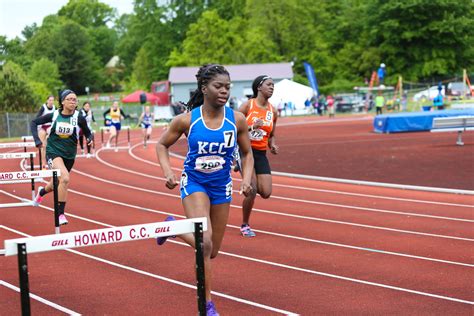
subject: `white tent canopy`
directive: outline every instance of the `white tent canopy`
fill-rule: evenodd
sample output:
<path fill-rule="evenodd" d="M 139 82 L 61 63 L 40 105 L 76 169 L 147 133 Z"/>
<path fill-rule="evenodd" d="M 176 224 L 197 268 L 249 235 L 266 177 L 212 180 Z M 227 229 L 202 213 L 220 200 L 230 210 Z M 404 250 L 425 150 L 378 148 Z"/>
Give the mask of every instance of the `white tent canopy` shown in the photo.
<path fill-rule="evenodd" d="M 307 98 L 311 99 L 314 94 L 314 92 L 312 88 L 293 81 L 287 79 L 283 79 L 275 84 L 274 92 L 272 96 L 269 100 L 276 108 L 280 102 L 287 102 L 291 101 L 295 105 L 295 109 L 304 109 L 305 107 L 304 103 Z"/>

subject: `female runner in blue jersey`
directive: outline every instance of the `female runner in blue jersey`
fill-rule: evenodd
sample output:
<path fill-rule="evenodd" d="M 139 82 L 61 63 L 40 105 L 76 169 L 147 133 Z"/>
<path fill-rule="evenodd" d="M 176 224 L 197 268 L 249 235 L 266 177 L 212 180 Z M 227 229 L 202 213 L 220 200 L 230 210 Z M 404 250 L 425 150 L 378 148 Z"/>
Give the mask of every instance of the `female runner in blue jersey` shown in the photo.
<path fill-rule="evenodd" d="M 147 146 L 147 140 L 149 140 L 152 132 L 152 125 L 154 121 L 154 113 L 150 113 L 150 106 L 145 106 L 144 112 L 141 115 L 139 119 L 139 124 L 142 128 L 142 129 L 144 140 L 143 144 L 145 149 Z"/>
<path fill-rule="evenodd" d="M 250 195 L 252 188 L 250 184 L 253 170 L 253 162 L 246 120 L 242 113 L 234 111 L 225 105 L 230 95 L 230 76 L 226 69 L 219 65 L 213 64 L 202 66 L 196 75 L 198 88 L 192 95 L 187 105 L 189 112 L 180 115 L 173 119 L 167 131 L 163 134 L 156 147 L 157 155 L 166 179 L 166 186 L 171 190 L 178 185 L 177 178 L 171 168 L 169 156 L 169 148 L 184 134 L 188 137 L 188 151 L 180 181 L 180 190 L 186 218 L 207 217 L 208 229 L 204 234 L 205 281 L 207 306 L 207 315 L 218 315 L 214 305 L 211 300 L 211 259 L 217 256 L 221 245 L 228 220 L 230 204 L 232 197 L 232 181 L 230 175 L 234 149 L 238 145 L 242 151 L 243 177 L 240 190 L 245 196 Z M 194 238 L 192 234 L 178 236 L 194 248 Z M 158 238 L 157 242 L 161 245 L 165 242 L 167 238 Z M 169 216 L 166 220 L 175 220 Z"/>

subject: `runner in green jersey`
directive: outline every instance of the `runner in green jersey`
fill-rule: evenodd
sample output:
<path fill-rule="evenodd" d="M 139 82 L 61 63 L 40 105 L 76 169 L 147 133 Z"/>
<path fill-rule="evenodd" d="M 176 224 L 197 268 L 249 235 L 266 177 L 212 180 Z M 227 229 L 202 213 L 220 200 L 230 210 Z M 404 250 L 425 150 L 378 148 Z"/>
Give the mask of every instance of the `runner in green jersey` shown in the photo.
<path fill-rule="evenodd" d="M 59 100 L 60 104 L 58 109 L 52 113 L 35 119 L 30 123 L 31 131 L 37 147 L 42 147 L 42 143 L 38 135 L 37 126 L 48 123 L 52 123 L 51 129 L 46 148 L 46 158 L 50 169 L 60 169 L 58 193 L 59 221 L 60 225 L 64 225 L 68 223 L 64 213 L 65 206 L 67 198 L 67 191 L 70 177 L 69 173 L 73 167 L 76 155 L 79 132 L 79 128 L 82 129 L 88 144 L 92 144 L 93 140 L 93 136 L 84 117 L 80 115 L 76 108 L 78 100 L 76 94 L 71 90 L 65 90 L 60 93 Z M 37 195 L 34 202 L 37 206 L 42 200 L 44 195 L 54 190 L 52 180 L 44 187 L 39 187 Z"/>

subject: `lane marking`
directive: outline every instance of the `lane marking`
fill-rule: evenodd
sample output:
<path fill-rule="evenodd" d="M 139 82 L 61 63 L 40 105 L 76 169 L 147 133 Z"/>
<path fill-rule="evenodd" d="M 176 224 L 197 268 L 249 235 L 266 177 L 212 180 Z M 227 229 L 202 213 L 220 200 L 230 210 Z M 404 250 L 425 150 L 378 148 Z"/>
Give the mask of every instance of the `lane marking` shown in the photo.
<path fill-rule="evenodd" d="M 64 251 L 68 252 L 107 264 L 115 267 L 123 269 L 160 280 L 187 288 L 191 289 L 196 290 L 196 286 L 183 282 L 148 272 L 140 269 L 135 268 L 112 261 L 95 256 L 79 251 L 71 249 L 65 249 Z M 292 312 L 266 305 L 255 302 L 230 295 L 223 293 L 215 291 L 211 291 L 212 295 L 222 297 L 234 301 L 263 309 L 282 314 L 287 315 L 298 315 Z M 32 236 L 9 227 L 0 224 L 0 227 L 23 236 L 26 237 L 32 237 Z"/>
<path fill-rule="evenodd" d="M 388 251 L 372 248 L 356 246 L 308 238 L 273 232 L 257 229 L 253 229 L 257 232 L 273 236 L 320 244 L 351 249 L 361 251 L 373 252 L 382 254 L 391 255 L 421 260 L 468 267 L 474 267 L 474 264 L 426 257 Z M 138 206 L 126 203 L 112 200 L 69 189 L 69 192 L 108 203 L 122 206 L 152 213 L 164 215 L 172 215 L 181 218 L 186 218 L 185 216 L 181 215 Z M 68 216 L 99 225 L 110 227 L 115 227 L 107 224 L 73 214 L 67 213 Z M 0 190 L 0 192 L 3 192 L 7 195 L 16 198 L 21 198 L 6 191 Z M 240 227 L 235 225 L 227 224 L 227 227 L 236 229 L 240 231 Z M 41 205 L 39 206 L 43 208 L 54 212 L 54 209 Z"/>
<path fill-rule="evenodd" d="M 381 226 L 377 226 L 341 221 L 332 220 L 315 217 L 306 216 L 290 214 L 254 208 L 253 211 L 263 212 L 266 213 L 283 216 L 304 219 L 309 219 L 315 221 L 319 221 L 332 223 L 367 228 L 391 231 L 403 233 L 427 236 L 441 238 L 469 241 L 474 241 L 472 238 L 468 238 L 445 235 L 426 233 L 414 231 L 391 228 Z M 153 194 L 169 196 L 180 198 L 180 196 L 146 189 L 127 185 L 93 176 L 92 176 L 80 171 L 77 168 L 72 171 L 87 177 L 89 177 L 99 181 L 140 191 L 148 192 Z M 118 167 L 102 160 L 99 156 L 99 152 L 97 152 L 97 159 L 106 165 L 116 169 L 139 175 L 145 177 L 162 180 L 166 178 L 157 177 L 148 175 Z M 241 206 L 231 204 L 232 207 L 241 209 Z"/>
<path fill-rule="evenodd" d="M 222 254 L 241 259 L 260 263 L 291 270 L 332 278 L 367 285 L 403 292 L 430 297 L 450 301 L 466 304 L 474 305 L 474 301 L 470 301 L 447 296 L 440 295 L 390 285 L 337 275 L 283 264 L 268 261 L 229 253 L 225 252 L 221 252 Z M 158 279 L 189 288 L 195 289 L 195 286 L 179 281 L 154 274 L 135 268 L 87 254 L 72 249 L 68 249 L 64 251 L 70 252 L 95 260 L 134 272 Z M 3 228 L 27 237 L 32 237 L 26 234 L 0 224 Z M 169 240 L 174 243 L 189 247 L 187 244 L 180 242 Z M 224 293 L 211 291 L 213 295 L 220 296 Z M 277 310 L 281 313 L 286 314 L 295 314 L 282 310 Z M 268 306 L 260 304 L 258 307 L 267 309 Z M 240 299 L 250 305 L 257 306 L 249 303 L 249 301 Z M 226 298 L 232 299 L 235 297 L 227 295 Z M 273 308 L 272 311 L 277 311 Z"/>
<path fill-rule="evenodd" d="M 387 196 L 383 196 L 350 192 L 344 191 L 312 188 L 300 186 L 289 185 L 274 183 L 272 185 L 284 188 L 288 188 L 300 190 L 304 190 L 316 192 L 320 192 L 353 196 L 374 198 L 378 199 L 382 199 L 399 201 L 419 203 L 425 204 L 442 205 L 457 207 L 463 207 L 470 208 L 474 209 L 474 205 L 453 203 L 432 201 L 424 200 L 403 198 L 399 198 Z M 139 157 L 134 154 L 133 150 L 138 146 L 136 145 L 130 147 L 129 154 L 135 159 L 140 161 L 151 165 L 160 167 L 160 164 Z M 300 175 L 294 174 L 288 173 L 289 176 L 282 176 L 285 177 L 290 177 L 294 178 Z M 182 156 L 170 153 L 170 155 L 181 159 L 185 158 Z M 173 170 L 181 172 L 183 168 L 172 167 L 172 171 Z M 241 181 L 241 178 L 231 178 L 237 181 Z M 320 181 L 322 180 L 311 179 L 310 180 Z M 157 143 L 156 141 L 152 141 L 153 143 Z"/>
<path fill-rule="evenodd" d="M 81 314 L 58 304 L 52 302 L 32 293 L 30 293 L 30 297 L 35 300 L 39 302 L 49 306 L 66 314 L 71 315 L 81 315 Z M 1 280 L 0 281 L 0 285 L 4 285 L 3 286 L 19 293 L 20 293 L 20 288 L 17 287 L 5 281 Z M 7 230 L 9 230 L 6 226 L 0 225 L 0 227 L 4 228 Z"/>

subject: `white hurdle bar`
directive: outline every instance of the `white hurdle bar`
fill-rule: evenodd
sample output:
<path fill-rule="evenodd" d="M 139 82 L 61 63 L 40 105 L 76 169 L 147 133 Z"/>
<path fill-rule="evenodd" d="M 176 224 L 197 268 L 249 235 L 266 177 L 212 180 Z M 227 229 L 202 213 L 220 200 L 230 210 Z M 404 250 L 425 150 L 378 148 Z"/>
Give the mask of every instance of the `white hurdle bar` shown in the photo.
<path fill-rule="evenodd" d="M 36 144 L 32 141 L 28 141 L 31 140 L 32 140 L 32 136 L 22 136 L 22 138 L 23 142 L 9 143 L 0 143 L 0 149 L 3 148 L 24 148 L 24 152 L 26 152 L 28 147 L 29 148 L 36 147 Z M 39 156 L 40 166 L 42 162 L 41 159 L 41 149 L 38 149 L 40 154 Z M 40 168 L 41 170 L 41 165 Z"/>
<path fill-rule="evenodd" d="M 126 148 L 127 149 L 131 147 L 130 135 L 130 131 L 131 127 L 127 125 L 128 126 L 123 126 L 122 125 L 121 130 L 127 130 L 127 133 L 128 147 L 117 147 L 117 149 L 122 149 Z M 101 136 L 101 140 L 102 148 L 104 148 L 103 144 L 104 142 L 104 132 L 107 133 L 110 131 L 110 126 L 102 126 L 101 128 L 100 126 Z M 113 148 L 115 147 L 110 147 Z"/>
<path fill-rule="evenodd" d="M 42 161 L 41 152 L 41 148 L 38 148 L 39 156 L 39 165 L 35 165 L 34 164 L 33 169 L 35 168 L 42 169 Z M 27 142 L 34 142 L 34 140 L 33 136 L 22 136 L 21 138 L 24 143 Z M 26 147 L 24 147 L 24 152 L 26 152 Z M 28 168 L 30 168 L 30 166 L 28 165 L 25 166 Z"/>
<path fill-rule="evenodd" d="M 30 309 L 28 272 L 27 253 L 33 253 L 107 244 L 121 242 L 179 235 L 190 233 L 194 233 L 195 239 L 195 245 L 197 288 L 197 298 L 199 315 L 206 315 L 205 284 L 203 246 L 203 232 L 207 230 L 207 219 L 203 217 L 190 219 L 126 226 L 67 233 L 59 235 L 48 235 L 25 238 L 9 239 L 4 242 L 5 247 L 4 252 L 5 256 L 17 255 L 18 259 L 21 301 L 22 315 L 30 315 Z"/>
<path fill-rule="evenodd" d="M 3 159 L 20 159 L 29 158 L 30 162 L 30 166 L 31 171 L 34 171 L 34 158 L 37 154 L 33 152 L 24 152 L 22 153 L 6 153 L 0 154 L 0 160 Z M 25 182 L 31 182 L 32 197 L 32 201 L 34 199 L 35 195 L 35 180 L 33 177 L 32 179 L 28 181 L 21 180 L 20 182 L 24 183 Z"/>
<path fill-rule="evenodd" d="M 0 208 L 14 207 L 29 206 L 33 206 L 33 202 L 35 197 L 34 184 L 34 179 L 49 177 L 60 176 L 60 169 L 54 170 L 26 171 L 6 172 L 0 172 L 0 184 L 10 184 L 23 183 L 31 181 L 33 182 L 32 191 L 32 200 L 24 200 L 24 202 L 0 204 Z M 57 184 L 53 190 L 57 191 Z M 57 195 L 57 192 L 54 193 Z"/>
<path fill-rule="evenodd" d="M 36 147 L 35 143 L 33 142 L 19 142 L 15 143 L 0 143 L 0 148 L 20 148 L 27 147 L 25 148 L 32 147 Z"/>
<path fill-rule="evenodd" d="M 34 152 L 22 152 L 20 153 L 0 153 L 0 159 L 11 159 L 26 158 L 30 158 L 31 155 L 34 159 L 36 157 L 36 153 Z"/>

